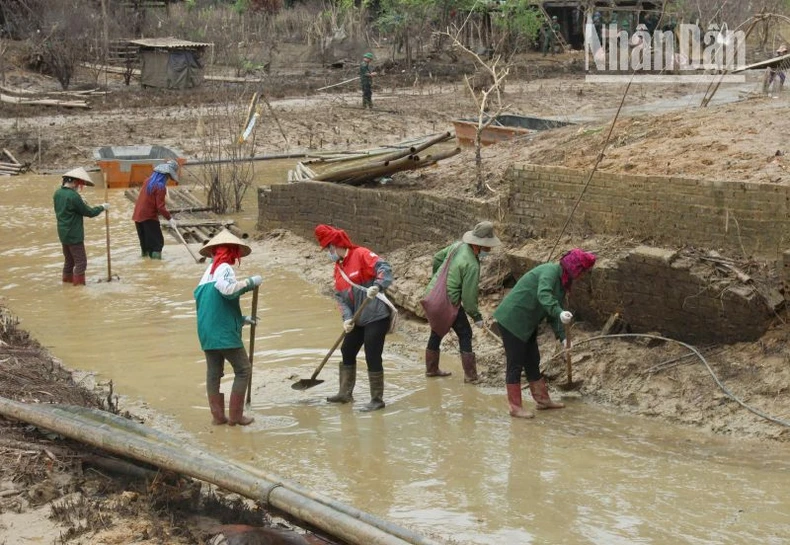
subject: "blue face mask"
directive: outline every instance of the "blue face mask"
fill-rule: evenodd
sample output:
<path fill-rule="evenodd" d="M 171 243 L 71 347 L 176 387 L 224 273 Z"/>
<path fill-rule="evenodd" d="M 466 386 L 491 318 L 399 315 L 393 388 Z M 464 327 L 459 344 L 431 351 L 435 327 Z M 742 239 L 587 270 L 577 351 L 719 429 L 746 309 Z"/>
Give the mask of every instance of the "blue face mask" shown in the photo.
<path fill-rule="evenodd" d="M 489 253 L 488 251 L 480 250 L 479 255 L 478 253 L 478 258 L 481 259 L 485 258 Z"/>
<path fill-rule="evenodd" d="M 328 254 L 329 258 L 332 262 L 336 262 L 340 260 L 340 256 L 336 253 L 333 247 L 330 247 L 329 250 Z"/>

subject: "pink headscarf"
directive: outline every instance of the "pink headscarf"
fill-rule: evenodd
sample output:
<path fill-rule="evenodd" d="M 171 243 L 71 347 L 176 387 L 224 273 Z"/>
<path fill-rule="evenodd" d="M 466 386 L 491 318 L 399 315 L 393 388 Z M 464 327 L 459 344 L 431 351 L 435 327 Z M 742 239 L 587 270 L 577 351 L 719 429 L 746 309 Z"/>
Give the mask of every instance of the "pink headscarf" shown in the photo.
<path fill-rule="evenodd" d="M 561 281 L 563 286 L 566 290 L 570 289 L 573 280 L 577 278 L 586 271 L 590 269 L 594 266 L 596 259 L 595 255 L 577 248 L 574 248 L 560 258 L 560 264 L 562 268 L 562 274 Z"/>

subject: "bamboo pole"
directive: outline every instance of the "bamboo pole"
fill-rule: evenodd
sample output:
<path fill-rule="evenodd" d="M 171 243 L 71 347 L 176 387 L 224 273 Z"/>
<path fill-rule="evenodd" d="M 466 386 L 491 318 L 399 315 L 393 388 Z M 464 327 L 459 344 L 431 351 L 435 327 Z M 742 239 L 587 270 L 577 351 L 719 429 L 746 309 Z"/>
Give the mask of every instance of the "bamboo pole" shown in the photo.
<path fill-rule="evenodd" d="M 107 281 L 112 282 L 111 258 L 110 241 L 110 229 L 109 210 L 105 209 L 104 214 L 105 212 L 106 241 L 107 265 Z M 106 172 L 102 172 L 105 189 L 105 203 L 109 203 L 109 190 Z"/>
<path fill-rule="evenodd" d="M 162 438 L 161 434 L 142 425 L 108 413 L 100 418 L 88 414 L 84 416 L 75 409 L 53 405 L 27 404 L 0 397 L 0 415 L 21 420 L 120 455 L 131 458 L 214 484 L 219 487 L 274 507 L 353 545 L 439 545 L 434 541 L 313 492 L 303 493 L 299 486 L 276 477 L 250 471 L 246 467 L 221 459 L 173 438 Z M 83 409 L 91 413 L 100 412 L 94 409 Z"/>

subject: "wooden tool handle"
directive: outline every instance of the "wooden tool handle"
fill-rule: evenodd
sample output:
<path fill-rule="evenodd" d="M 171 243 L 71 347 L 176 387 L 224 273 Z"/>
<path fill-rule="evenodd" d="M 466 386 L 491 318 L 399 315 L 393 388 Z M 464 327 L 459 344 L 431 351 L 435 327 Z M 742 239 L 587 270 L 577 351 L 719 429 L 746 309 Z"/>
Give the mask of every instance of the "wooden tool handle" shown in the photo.
<path fill-rule="evenodd" d="M 344 330 L 322 361 L 311 376 L 311 380 L 315 380 L 319 373 L 343 340 L 346 334 L 345 330 Z M 369 298 L 365 298 L 365 299 L 352 317 L 352 322 L 354 324 L 370 300 Z"/>
<path fill-rule="evenodd" d="M 567 379 L 567 383 L 570 384 L 573 382 L 572 373 L 571 348 L 566 348 L 566 363 Z M 571 341 L 570 324 L 567 325 L 569 326 L 565 328 L 566 342 L 570 345 Z"/>

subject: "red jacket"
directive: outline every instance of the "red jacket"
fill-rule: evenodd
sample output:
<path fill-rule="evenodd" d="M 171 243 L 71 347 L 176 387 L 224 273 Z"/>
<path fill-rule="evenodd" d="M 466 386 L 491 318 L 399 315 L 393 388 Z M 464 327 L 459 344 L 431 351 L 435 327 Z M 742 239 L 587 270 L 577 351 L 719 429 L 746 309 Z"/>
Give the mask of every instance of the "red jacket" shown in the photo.
<path fill-rule="evenodd" d="M 147 190 L 149 181 L 147 180 L 141 188 L 136 202 L 132 219 L 136 222 L 141 222 L 149 220 L 157 220 L 159 215 L 163 216 L 167 220 L 171 220 L 171 213 L 166 209 L 165 201 L 166 189 L 156 189 L 149 194 Z"/>

